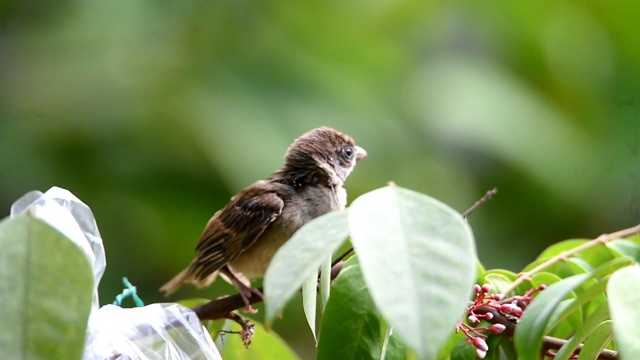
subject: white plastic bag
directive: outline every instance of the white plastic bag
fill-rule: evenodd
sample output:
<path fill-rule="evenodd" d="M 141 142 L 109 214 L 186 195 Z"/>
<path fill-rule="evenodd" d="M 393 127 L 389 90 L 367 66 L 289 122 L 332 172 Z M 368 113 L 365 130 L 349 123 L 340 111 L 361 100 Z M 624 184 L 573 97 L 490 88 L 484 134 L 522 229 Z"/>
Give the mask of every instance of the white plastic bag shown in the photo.
<path fill-rule="evenodd" d="M 150 305 L 143 307 L 127 309 L 112 305 L 107 305 L 100 308 L 97 289 L 106 266 L 106 259 L 102 240 L 94 217 L 89 207 L 67 190 L 58 187 L 54 187 L 44 193 L 37 191 L 29 192 L 14 203 L 11 208 L 11 217 L 27 212 L 45 221 L 69 238 L 81 248 L 92 266 L 94 274 L 94 291 L 92 309 L 89 319 L 83 360 L 114 359 L 198 359 L 217 360 L 221 357 L 210 336 L 193 311 L 181 305 L 172 303 Z"/>
<path fill-rule="evenodd" d="M 164 303 L 135 308 L 123 308 L 113 305 L 107 305 L 91 314 L 87 345 L 83 359 L 148 359 L 152 360 L 169 359 L 222 359 L 207 331 L 203 327 L 195 313 L 189 309 L 181 305 L 173 303 Z"/>
<path fill-rule="evenodd" d="M 29 192 L 12 204 L 10 216 L 14 217 L 26 212 L 46 222 L 69 238 L 82 249 L 93 268 L 94 274 L 94 291 L 92 311 L 97 310 L 99 304 L 97 288 L 106 267 L 105 253 L 102 240 L 94 217 L 89 207 L 67 190 L 57 187 L 53 187 L 45 193 L 38 191 Z"/>

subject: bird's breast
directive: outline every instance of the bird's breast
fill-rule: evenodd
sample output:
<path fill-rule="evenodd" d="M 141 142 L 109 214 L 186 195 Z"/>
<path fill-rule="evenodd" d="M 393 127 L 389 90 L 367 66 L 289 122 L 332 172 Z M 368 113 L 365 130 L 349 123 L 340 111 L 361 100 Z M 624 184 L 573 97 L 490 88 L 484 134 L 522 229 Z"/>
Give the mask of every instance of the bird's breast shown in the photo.
<path fill-rule="evenodd" d="M 251 280 L 263 277 L 273 257 L 278 249 L 290 238 L 293 233 L 275 223 L 274 223 L 258 238 L 254 244 L 242 253 L 234 260 L 229 264 L 233 270 L 241 273 Z"/>

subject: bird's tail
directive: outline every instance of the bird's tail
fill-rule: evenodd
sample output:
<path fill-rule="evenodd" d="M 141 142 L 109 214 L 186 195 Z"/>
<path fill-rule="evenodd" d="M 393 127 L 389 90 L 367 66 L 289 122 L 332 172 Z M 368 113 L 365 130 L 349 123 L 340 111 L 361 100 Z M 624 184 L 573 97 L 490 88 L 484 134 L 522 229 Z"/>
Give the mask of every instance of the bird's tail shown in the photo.
<path fill-rule="evenodd" d="M 186 268 L 175 276 L 169 281 L 166 283 L 159 289 L 164 295 L 166 297 L 170 296 L 178 290 L 186 280 L 188 276 L 188 272 L 189 268 Z"/>
<path fill-rule="evenodd" d="M 185 283 L 189 283 L 194 285 L 199 288 L 207 287 L 215 280 L 219 272 L 215 271 L 206 277 L 201 279 L 194 278 L 193 274 L 190 270 L 190 266 L 179 273 L 170 280 L 159 289 L 164 294 L 165 298 L 173 294 Z"/>

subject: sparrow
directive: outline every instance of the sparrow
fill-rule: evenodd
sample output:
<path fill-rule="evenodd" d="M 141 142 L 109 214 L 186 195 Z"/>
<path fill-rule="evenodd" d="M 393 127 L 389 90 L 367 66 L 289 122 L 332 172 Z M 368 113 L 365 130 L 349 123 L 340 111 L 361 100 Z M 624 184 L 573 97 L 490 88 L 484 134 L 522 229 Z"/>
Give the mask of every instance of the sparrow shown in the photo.
<path fill-rule="evenodd" d="M 351 137 L 327 127 L 321 127 L 312 130 L 297 138 L 287 150 L 283 167 L 264 180 L 257 181 L 233 196 L 228 204 L 214 214 L 208 222 L 195 247 L 196 256 L 188 267 L 160 288 L 166 297 L 172 294 L 185 283 L 190 283 L 198 287 L 209 287 L 219 274 L 237 288 L 245 304 L 246 311 L 254 312 L 250 305 L 249 298 L 254 295 L 262 297 L 260 291 L 251 287 L 251 280 L 263 277 L 276 251 L 302 226 L 313 219 L 329 212 L 344 209 L 347 197 L 343 184 L 359 160 L 368 155 L 364 149 L 356 145 Z"/>

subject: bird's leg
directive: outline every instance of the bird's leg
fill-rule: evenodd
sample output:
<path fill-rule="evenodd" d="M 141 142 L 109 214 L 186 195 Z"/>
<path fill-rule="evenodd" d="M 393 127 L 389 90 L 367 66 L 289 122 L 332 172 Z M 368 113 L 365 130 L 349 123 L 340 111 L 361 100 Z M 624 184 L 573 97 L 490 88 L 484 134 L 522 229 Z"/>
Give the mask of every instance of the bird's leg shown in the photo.
<path fill-rule="evenodd" d="M 252 307 L 249 299 L 252 295 L 256 295 L 258 297 L 263 300 L 264 298 L 262 292 L 259 290 L 248 286 L 244 283 L 226 266 L 225 266 L 220 269 L 220 272 L 226 276 L 237 289 L 245 305 L 245 312 L 249 313 L 254 314 L 258 312 L 258 310 Z"/>
<path fill-rule="evenodd" d="M 227 313 L 224 317 L 233 321 L 239 324 L 242 328 L 242 330 L 238 332 L 234 331 L 229 331 L 221 330 L 219 334 L 230 333 L 235 333 L 239 334 L 246 348 L 249 348 L 255 333 L 255 326 L 253 323 L 239 315 L 237 312 L 234 311 Z"/>

